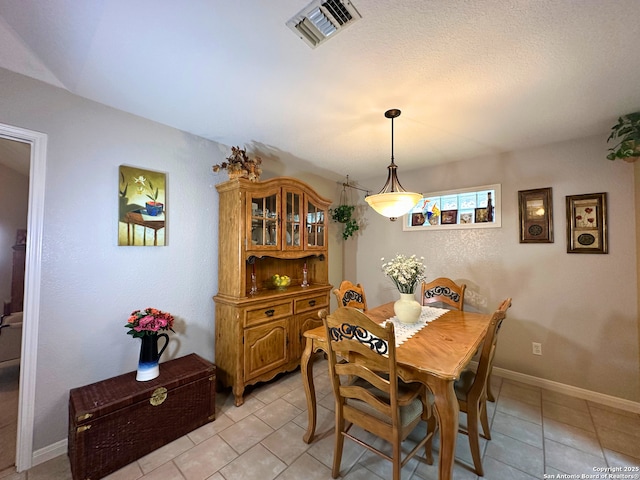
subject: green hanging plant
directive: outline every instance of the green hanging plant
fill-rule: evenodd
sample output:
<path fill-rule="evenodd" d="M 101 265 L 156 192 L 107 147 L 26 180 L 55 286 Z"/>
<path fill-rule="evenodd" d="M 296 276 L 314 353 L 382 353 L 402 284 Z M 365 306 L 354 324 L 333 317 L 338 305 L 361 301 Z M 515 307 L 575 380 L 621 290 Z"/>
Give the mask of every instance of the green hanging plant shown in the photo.
<path fill-rule="evenodd" d="M 330 209 L 331 217 L 333 221 L 344 224 L 342 236 L 345 241 L 356 232 L 360 228 L 355 218 L 351 218 L 355 209 L 355 206 L 343 204 L 338 206 L 334 209 Z"/>
<path fill-rule="evenodd" d="M 610 160 L 621 159 L 632 162 L 636 160 L 640 155 L 640 111 L 622 116 L 618 119 L 618 123 L 612 127 L 610 136 L 608 137 L 607 142 L 614 140 L 618 142 L 613 147 L 609 148 L 609 153 L 606 158 Z"/>

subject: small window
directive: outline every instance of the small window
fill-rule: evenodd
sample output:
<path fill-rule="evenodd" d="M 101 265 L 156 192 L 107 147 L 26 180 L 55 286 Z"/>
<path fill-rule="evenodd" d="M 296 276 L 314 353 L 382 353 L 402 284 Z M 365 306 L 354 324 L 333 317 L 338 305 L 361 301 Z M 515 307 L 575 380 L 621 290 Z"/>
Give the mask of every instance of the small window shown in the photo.
<path fill-rule="evenodd" d="M 501 227 L 501 184 L 488 185 L 426 194 L 405 217 L 403 223 L 403 230 L 435 230 L 481 228 L 492 228 Z"/>

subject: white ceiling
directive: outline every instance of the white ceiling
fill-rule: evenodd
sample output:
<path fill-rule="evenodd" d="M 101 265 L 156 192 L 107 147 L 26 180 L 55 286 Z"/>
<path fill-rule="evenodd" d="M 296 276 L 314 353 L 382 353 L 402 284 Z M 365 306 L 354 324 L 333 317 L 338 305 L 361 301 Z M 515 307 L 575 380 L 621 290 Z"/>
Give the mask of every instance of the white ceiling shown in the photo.
<path fill-rule="evenodd" d="M 611 126 L 619 115 L 640 110 L 640 55 L 637 48 L 640 37 L 639 0 L 397 0 L 352 0 L 362 18 L 316 49 L 311 49 L 284 24 L 310 2 L 306 0 L 85 0 L 0 0 L 0 66 L 59 86 L 79 95 L 225 144 L 244 146 L 265 156 L 304 160 L 351 179 L 380 174 L 382 184 L 391 151 L 391 127 L 383 112 L 394 107 L 403 111 L 394 124 L 395 158 L 401 172 L 424 165 L 453 161 L 594 134 L 603 135 L 603 148 Z"/>

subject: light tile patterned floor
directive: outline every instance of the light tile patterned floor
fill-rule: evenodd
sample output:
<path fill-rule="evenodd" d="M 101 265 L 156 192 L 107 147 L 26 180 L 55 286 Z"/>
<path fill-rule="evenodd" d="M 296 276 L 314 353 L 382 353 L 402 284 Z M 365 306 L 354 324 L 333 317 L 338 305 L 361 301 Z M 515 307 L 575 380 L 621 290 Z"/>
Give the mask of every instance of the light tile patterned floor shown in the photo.
<path fill-rule="evenodd" d="M 217 419 L 110 475 L 107 480 L 273 480 L 330 480 L 333 451 L 333 397 L 328 379 L 326 361 L 320 359 L 314 369 L 319 408 L 317 438 L 310 446 L 301 441 L 307 423 L 305 398 L 299 371 L 281 376 L 273 381 L 248 390 L 245 404 L 237 409 L 229 392 L 217 393 Z M 545 475 L 574 474 L 594 474 L 594 467 L 640 467 L 640 415 L 623 411 L 519 383 L 495 377 L 493 384 L 497 402 L 489 404 L 492 440 L 481 442 L 486 480 L 541 480 Z M 390 463 L 346 440 L 340 475 L 346 480 L 381 480 L 390 478 Z M 71 480 L 68 457 L 61 456 L 20 474 L 11 469 L 0 473 L 1 480 Z M 427 465 L 423 458 L 415 458 L 404 467 L 402 475 L 405 480 L 437 480 L 438 440 L 434 443 L 434 465 Z M 459 434 L 453 479 L 462 480 L 479 478 L 471 471 L 471 457 L 466 436 Z M 462 414 L 461 425 L 467 422 Z"/>

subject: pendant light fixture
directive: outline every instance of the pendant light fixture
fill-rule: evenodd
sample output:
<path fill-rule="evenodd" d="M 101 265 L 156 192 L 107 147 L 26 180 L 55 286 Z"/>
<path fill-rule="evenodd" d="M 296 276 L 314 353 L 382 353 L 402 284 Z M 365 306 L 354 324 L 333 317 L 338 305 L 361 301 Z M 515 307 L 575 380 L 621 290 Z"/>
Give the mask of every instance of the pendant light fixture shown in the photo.
<path fill-rule="evenodd" d="M 393 120 L 398 117 L 402 112 L 398 109 L 392 109 L 385 112 L 385 117 L 391 119 L 391 162 L 388 167 L 388 175 L 386 183 L 378 194 L 366 196 L 365 201 L 378 213 L 386 217 L 389 217 L 391 221 L 395 221 L 398 217 L 407 213 L 419 202 L 423 195 L 419 193 L 406 192 L 400 183 L 397 177 L 397 167 L 394 161 L 393 136 Z"/>

